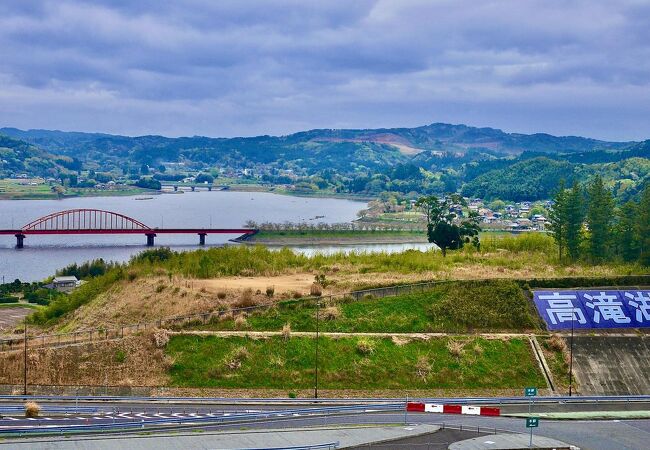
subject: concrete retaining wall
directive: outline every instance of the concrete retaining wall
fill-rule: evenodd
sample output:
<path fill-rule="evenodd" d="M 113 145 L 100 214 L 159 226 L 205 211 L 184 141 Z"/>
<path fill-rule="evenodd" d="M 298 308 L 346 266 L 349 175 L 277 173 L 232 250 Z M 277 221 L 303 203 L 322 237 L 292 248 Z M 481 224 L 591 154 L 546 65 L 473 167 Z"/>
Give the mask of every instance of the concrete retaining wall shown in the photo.
<path fill-rule="evenodd" d="M 631 395 L 650 394 L 650 337 L 634 336 L 575 336 L 573 353 L 574 359 L 574 373 L 579 383 L 579 394 L 584 395 Z"/>

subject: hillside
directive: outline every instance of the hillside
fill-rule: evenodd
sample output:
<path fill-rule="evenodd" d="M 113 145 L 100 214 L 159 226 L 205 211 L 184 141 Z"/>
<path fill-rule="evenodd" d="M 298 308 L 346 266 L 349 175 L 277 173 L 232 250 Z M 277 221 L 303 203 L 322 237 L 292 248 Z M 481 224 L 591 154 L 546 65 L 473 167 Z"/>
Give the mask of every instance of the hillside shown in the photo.
<path fill-rule="evenodd" d="M 300 193 L 353 194 L 377 196 L 384 192 L 411 195 L 460 191 L 472 196 L 510 200 L 535 200 L 548 198 L 562 176 L 569 182 L 576 177 L 589 177 L 598 172 L 604 172 L 606 180 L 622 198 L 633 197 L 646 183 L 647 170 L 635 173 L 630 167 L 640 162 L 644 168 L 650 154 L 650 142 L 607 142 L 583 137 L 509 133 L 497 129 L 436 123 L 416 128 L 354 129 L 317 129 L 284 136 L 264 136 L 231 138 L 142 136 L 132 137 L 106 134 L 1 128 L 0 133 L 11 136 L 32 152 L 63 167 L 51 166 L 42 167 L 42 161 L 26 154 L 13 158 L 12 170 L 22 170 L 31 175 L 56 175 L 57 169 L 82 170 L 77 174 L 95 184 L 112 180 L 135 185 L 141 176 L 151 176 L 162 181 L 177 181 L 202 174 L 209 180 L 218 179 L 221 184 L 246 183 L 285 186 Z"/>
<path fill-rule="evenodd" d="M 4 136 L 0 133 L 0 178 L 16 175 L 23 173 L 31 175 L 54 176 L 74 166 L 74 162 L 72 158 L 61 156 L 56 156 L 49 153 L 40 148 L 23 141 Z"/>
<path fill-rule="evenodd" d="M 610 142 L 575 136 L 560 137 L 542 133 L 532 134 L 507 133 L 498 129 L 438 123 L 412 128 L 360 129 L 316 129 L 284 136 L 264 136 L 227 138 L 191 137 L 168 138 L 161 136 L 150 136 L 130 137 L 104 134 L 37 130 L 24 131 L 13 128 L 1 128 L 0 133 L 19 138 L 56 152 L 67 153 L 81 150 L 94 151 L 108 150 L 118 156 L 123 156 L 125 152 L 143 157 L 141 149 L 147 146 L 152 152 L 152 157 L 175 157 L 201 149 L 212 150 L 216 153 L 229 152 L 240 152 L 254 158 L 264 158 L 258 151 L 261 147 L 273 149 L 273 153 L 287 157 L 297 156 L 291 150 L 303 149 L 310 150 L 317 154 L 319 146 L 329 147 L 329 143 L 347 143 L 354 147 L 371 144 L 382 146 L 386 145 L 400 149 L 405 153 L 415 154 L 427 150 L 456 153 L 463 153 L 470 149 L 506 154 L 517 154 L 527 151 L 551 153 L 569 153 L 605 150 L 621 150 L 634 144 L 630 142 Z"/>

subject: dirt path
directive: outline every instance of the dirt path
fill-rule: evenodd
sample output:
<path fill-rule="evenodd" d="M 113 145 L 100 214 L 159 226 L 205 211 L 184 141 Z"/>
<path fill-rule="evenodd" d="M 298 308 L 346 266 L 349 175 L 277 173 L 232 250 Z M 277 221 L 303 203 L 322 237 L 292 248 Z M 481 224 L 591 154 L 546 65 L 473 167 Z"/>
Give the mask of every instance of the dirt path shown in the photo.
<path fill-rule="evenodd" d="M 310 273 L 299 273 L 295 274 L 285 275 L 270 277 L 263 276 L 253 277 L 224 277 L 215 279 L 201 280 L 194 280 L 193 283 L 199 288 L 204 288 L 207 290 L 215 292 L 221 289 L 237 289 L 239 290 L 249 288 L 255 291 L 259 290 L 265 292 L 267 287 L 274 287 L 276 293 L 291 291 L 297 291 L 301 293 L 308 292 L 311 285 L 314 281 L 314 275 Z"/>
<path fill-rule="evenodd" d="M 319 335 L 327 337 L 339 338 L 350 337 L 361 337 L 390 338 L 410 340 L 411 339 L 426 340 L 432 338 L 449 336 L 462 338 L 475 337 L 481 337 L 487 339 L 506 339 L 518 337 L 529 337 L 531 333 L 483 333 L 467 334 L 445 333 L 376 333 L 364 332 L 356 333 L 334 332 L 320 332 Z M 189 335 L 208 336 L 266 338 L 276 336 L 283 336 L 283 332 L 279 331 L 209 331 L 190 330 L 186 331 L 172 331 L 168 334 L 177 335 Z M 312 332 L 291 331 L 290 336 L 295 337 L 314 337 L 316 333 Z"/>

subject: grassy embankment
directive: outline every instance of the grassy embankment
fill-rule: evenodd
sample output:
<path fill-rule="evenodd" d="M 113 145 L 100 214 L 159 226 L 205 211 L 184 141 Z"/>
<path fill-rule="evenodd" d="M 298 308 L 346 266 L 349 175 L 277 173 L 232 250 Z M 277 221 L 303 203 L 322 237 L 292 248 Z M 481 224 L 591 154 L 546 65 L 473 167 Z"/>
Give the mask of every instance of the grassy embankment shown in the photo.
<path fill-rule="evenodd" d="M 319 373 L 323 389 L 514 389 L 523 385 L 546 386 L 525 336 L 475 336 L 472 332 L 541 332 L 540 323 L 531 303 L 516 282 L 498 280 L 486 283 L 452 282 L 424 292 L 385 298 L 330 303 L 319 310 L 320 332 L 361 333 L 422 333 L 433 332 L 466 333 L 448 336 L 397 335 L 390 338 L 377 336 L 321 337 Z M 304 389 L 313 385 L 315 346 L 313 337 L 291 336 L 296 331 L 316 331 L 316 311 L 314 302 L 282 302 L 273 308 L 248 315 L 231 316 L 205 324 L 190 324 L 189 328 L 203 330 L 283 331 L 282 335 L 266 338 L 202 336 L 173 336 L 166 351 L 175 361 L 169 372 L 173 386 L 279 389 Z M 554 376 L 559 377 L 566 373 L 565 365 L 552 365 Z M 557 350 L 549 346 L 548 354 L 555 361 Z"/>
<path fill-rule="evenodd" d="M 352 390 L 403 389 L 422 389 L 433 388 L 446 389 L 515 388 L 525 385 L 544 386 L 544 381 L 529 350 L 526 339 L 490 340 L 479 338 L 447 338 L 407 341 L 350 337 L 335 339 L 322 337 L 319 341 L 319 384 L 322 389 Z M 313 388 L 315 364 L 315 340 L 310 338 L 282 337 L 255 339 L 240 337 L 221 338 L 217 337 L 174 336 L 165 350 L 175 360 L 169 371 L 172 386 L 277 389 L 293 390 Z"/>
<path fill-rule="evenodd" d="M 516 282 L 496 280 L 488 282 L 451 282 L 423 292 L 375 299 L 371 297 L 357 301 L 346 299 L 339 301 L 324 300 L 319 310 L 319 327 L 322 332 L 366 333 L 429 333 L 434 332 L 457 333 L 486 332 L 516 332 L 539 331 L 541 325 L 533 306 Z M 229 314 L 208 324 L 198 325 L 194 328 L 205 330 L 231 330 L 244 329 L 256 331 L 279 331 L 288 324 L 293 331 L 316 331 L 316 301 L 284 301 L 269 309 L 265 309 L 247 315 L 245 323 Z"/>
<path fill-rule="evenodd" d="M 345 292 L 353 289 L 426 280 L 553 277 L 570 276 L 608 276 L 647 273 L 647 268 L 629 264 L 613 264 L 591 265 L 579 262 L 571 265 L 558 264 L 553 238 L 539 234 L 484 238 L 480 252 L 470 247 L 450 253 L 445 259 L 438 251 L 407 251 L 402 253 L 344 254 L 306 256 L 297 254 L 287 249 L 272 251 L 262 246 L 217 248 L 178 253 L 163 249 L 148 251 L 133 259 L 129 264 L 110 269 L 105 275 L 93 279 L 68 296 L 56 300 L 32 317 L 35 324 L 60 324 L 63 317 L 84 305 L 89 309 L 98 304 L 92 315 L 99 317 L 99 309 L 106 309 L 110 295 L 127 298 L 136 308 L 144 295 L 156 296 L 163 290 L 169 297 L 169 301 L 181 306 L 186 302 L 180 295 L 200 295 L 211 299 L 215 309 L 221 306 L 215 294 L 210 292 L 186 292 L 186 285 L 193 279 L 213 279 L 217 284 L 220 277 L 236 276 L 258 277 L 267 285 L 273 285 L 273 276 L 292 274 L 324 274 L 329 284 L 325 292 Z M 150 294 L 143 290 L 143 283 L 157 278 L 162 287 L 156 287 L 156 292 Z M 176 300 L 171 293 L 178 293 Z"/>

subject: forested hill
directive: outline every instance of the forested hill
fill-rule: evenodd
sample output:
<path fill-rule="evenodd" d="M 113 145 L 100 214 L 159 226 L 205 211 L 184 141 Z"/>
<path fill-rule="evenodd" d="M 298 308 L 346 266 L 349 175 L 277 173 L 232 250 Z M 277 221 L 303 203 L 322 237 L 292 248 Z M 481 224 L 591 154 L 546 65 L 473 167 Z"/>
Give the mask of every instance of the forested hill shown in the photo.
<path fill-rule="evenodd" d="M 549 198 L 561 177 L 568 183 L 602 173 L 605 182 L 623 197 L 635 194 L 649 179 L 650 142 L 609 142 L 576 136 L 560 137 L 544 134 L 507 133 L 497 129 L 435 123 L 423 127 L 356 130 L 317 129 L 284 136 L 265 136 L 232 138 L 140 136 L 132 137 L 107 134 L 2 128 L 0 134 L 12 145 L 4 145 L 4 160 L 0 166 L 4 174 L 26 172 L 30 175 L 55 176 L 70 170 L 92 181 L 126 179 L 135 183 L 141 176 L 173 181 L 201 175 L 201 180 L 246 178 L 246 182 L 289 185 L 302 192 L 354 193 L 374 196 L 387 192 L 409 195 L 460 191 L 469 196 L 510 200 L 532 200 Z M 14 149 L 18 146 L 25 151 L 20 154 Z"/>
<path fill-rule="evenodd" d="M 71 169 L 75 170 L 81 168 L 80 166 L 76 167 L 73 159 L 65 156 L 55 156 L 29 143 L 0 134 L 0 178 L 21 173 L 55 176 L 60 173 L 65 172 Z"/>
<path fill-rule="evenodd" d="M 154 159 L 200 158 L 215 162 L 233 157 L 245 157 L 257 162 L 267 163 L 275 159 L 297 159 L 312 156 L 322 159 L 331 154 L 337 159 L 347 155 L 353 160 L 362 157 L 382 163 L 386 153 L 387 162 L 424 152 L 440 152 L 458 155 L 470 152 L 497 155 L 516 155 L 526 151 L 549 153 L 568 153 L 626 149 L 634 142 L 609 142 L 576 136 L 560 137 L 544 134 L 530 134 L 506 133 L 501 130 L 439 123 L 429 125 L 413 128 L 403 128 L 350 130 L 317 129 L 284 136 L 265 136 L 234 138 L 185 137 L 173 138 L 150 136 L 130 137 L 106 134 L 34 130 L 23 131 L 13 128 L 1 128 L 0 133 L 24 140 L 47 150 L 80 158 L 92 158 L 98 153 L 118 157 L 131 157 L 143 162 Z"/>

